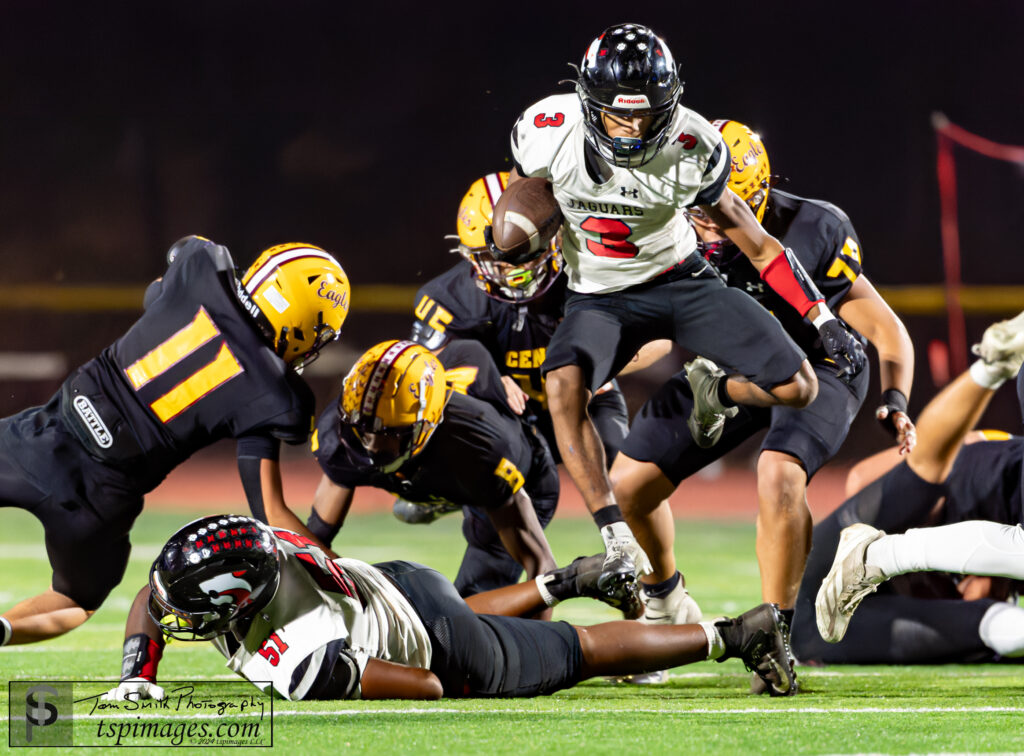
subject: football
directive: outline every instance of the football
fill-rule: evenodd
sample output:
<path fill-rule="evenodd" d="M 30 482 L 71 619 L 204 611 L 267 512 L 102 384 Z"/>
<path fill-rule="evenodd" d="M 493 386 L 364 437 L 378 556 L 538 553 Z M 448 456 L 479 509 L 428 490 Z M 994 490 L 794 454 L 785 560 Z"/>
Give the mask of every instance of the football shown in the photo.
<path fill-rule="evenodd" d="M 494 207 L 491 232 L 494 245 L 499 253 L 499 260 L 519 265 L 536 257 L 545 249 L 562 224 L 562 216 L 558 203 L 553 194 L 551 182 L 541 178 L 522 178 L 510 184 L 500 196 Z"/>

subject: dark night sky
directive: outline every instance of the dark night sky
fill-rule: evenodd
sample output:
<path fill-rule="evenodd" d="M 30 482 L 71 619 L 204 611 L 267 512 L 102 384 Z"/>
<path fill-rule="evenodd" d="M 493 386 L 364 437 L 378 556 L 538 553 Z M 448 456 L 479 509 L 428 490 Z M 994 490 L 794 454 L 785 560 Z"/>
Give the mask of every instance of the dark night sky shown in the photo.
<path fill-rule="evenodd" d="M 932 111 L 942 111 L 956 124 L 1000 143 L 1024 144 L 1024 85 L 1020 74 L 1024 2 L 898 0 L 845 3 L 796 1 L 705 3 L 646 3 L 625 14 L 622 2 L 370 3 L 256 0 L 126 4 L 0 0 L 0 246 L 4 283 L 142 284 L 163 271 L 163 252 L 177 237 L 197 232 L 229 245 L 241 266 L 272 243 L 310 241 L 336 252 L 355 284 L 422 282 L 452 264 L 443 235 L 453 232 L 457 202 L 474 178 L 507 165 L 509 129 L 522 107 L 558 90 L 590 40 L 608 25 L 629 20 L 648 24 L 665 38 L 682 68 L 685 104 L 709 118 L 732 117 L 762 132 L 776 171 L 795 194 L 830 200 L 848 212 L 861 237 L 868 276 L 880 286 L 942 280 Z M 1017 240 L 1024 236 L 1024 171 L 958 151 L 965 280 L 972 283 L 1024 283 L 1024 264 Z M 121 331 L 125 323 L 112 316 L 102 323 L 64 318 L 48 342 L 84 360 Z M 38 342 L 39 316 L 17 314 L 3 348 L 33 348 Z M 356 300 L 348 344 L 362 348 L 395 332 L 376 335 Z"/>
<path fill-rule="evenodd" d="M 214 2 L 110 6 L 6 0 L 0 3 L 3 109 L 0 125 L 1 253 L 14 253 L 14 281 L 47 280 L 57 266 L 68 281 L 143 280 L 160 271 L 159 249 L 185 233 L 200 232 L 228 243 L 242 262 L 268 244 L 299 237 L 336 250 L 356 282 L 414 282 L 417 271 L 430 275 L 448 264 L 440 236 L 451 231 L 458 199 L 474 177 L 505 164 L 508 130 L 522 106 L 556 90 L 591 38 L 608 25 L 625 19 L 620 3 L 508 3 L 359 5 L 339 2 Z M 869 272 L 881 283 L 939 281 L 937 203 L 930 112 L 941 109 L 957 124 L 997 141 L 1024 144 L 1024 89 L 1019 69 L 1024 7 L 1020 2 L 864 2 L 843 4 L 803 2 L 653 3 L 627 19 L 648 23 L 666 39 L 682 66 L 686 104 L 710 118 L 730 116 L 756 127 L 765 138 L 775 171 L 789 178 L 792 192 L 831 200 L 849 212 L 863 240 Z M 959 165 L 964 181 L 977 180 L 962 201 L 966 220 L 1019 207 L 1020 173 L 967 155 Z M 1008 217 L 989 242 L 1001 250 L 1021 219 Z M 1011 204 L 1001 194 L 1017 189 Z"/>

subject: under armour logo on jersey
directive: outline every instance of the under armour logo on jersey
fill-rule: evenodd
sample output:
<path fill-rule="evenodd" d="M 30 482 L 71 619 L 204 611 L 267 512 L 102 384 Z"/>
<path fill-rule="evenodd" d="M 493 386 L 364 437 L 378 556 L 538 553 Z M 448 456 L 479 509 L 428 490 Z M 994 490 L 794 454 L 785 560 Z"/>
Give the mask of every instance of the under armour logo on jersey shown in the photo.
<path fill-rule="evenodd" d="M 634 199 L 638 199 L 639 195 L 639 190 L 636 188 L 620 187 L 620 192 L 622 197 L 630 197 L 630 196 Z"/>
<path fill-rule="evenodd" d="M 762 294 L 764 291 L 764 287 L 763 283 L 757 282 L 746 282 L 745 286 L 747 293 L 754 294 Z"/>

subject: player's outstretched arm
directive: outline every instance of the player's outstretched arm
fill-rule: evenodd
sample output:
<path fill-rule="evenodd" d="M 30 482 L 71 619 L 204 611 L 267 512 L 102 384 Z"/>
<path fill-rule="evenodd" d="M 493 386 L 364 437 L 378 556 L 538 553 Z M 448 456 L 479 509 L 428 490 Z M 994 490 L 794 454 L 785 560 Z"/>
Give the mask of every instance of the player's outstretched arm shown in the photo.
<path fill-rule="evenodd" d="M 442 684 L 437 676 L 428 669 L 416 668 L 374 658 L 369 659 L 360 679 L 361 695 L 362 699 L 387 699 L 436 700 L 441 698 L 443 694 Z"/>
<path fill-rule="evenodd" d="M 489 517 L 507 551 L 525 569 L 527 579 L 532 580 L 543 572 L 554 569 L 557 565 L 529 497 L 521 487 L 502 505 L 494 509 L 488 510 Z"/>
<path fill-rule="evenodd" d="M 333 539 L 342 528 L 353 499 L 354 489 L 334 483 L 327 475 L 323 475 L 316 489 L 310 515 L 307 523 L 308 529 L 322 545 L 325 551 L 334 559 L 337 555 L 330 549 Z"/>
<path fill-rule="evenodd" d="M 148 613 L 150 590 L 148 584 L 138 593 L 130 611 L 126 624 L 120 684 L 106 693 L 103 699 L 118 701 L 148 699 L 162 700 L 165 696 L 163 688 L 156 684 L 157 669 L 165 644 L 164 636 Z"/>
<path fill-rule="evenodd" d="M 914 370 L 914 347 L 905 326 L 864 275 L 859 275 L 838 307 L 838 313 L 849 325 L 866 337 L 878 352 L 880 385 L 882 390 L 882 399 L 875 416 L 897 439 L 900 455 L 911 451 L 916 443 L 916 431 L 907 411 Z"/>
<path fill-rule="evenodd" d="M 760 273 L 762 279 L 802 316 L 808 318 L 821 335 L 822 344 L 829 356 L 843 372 L 853 376 L 865 367 L 867 360 L 860 342 L 837 320 L 826 304 L 823 296 L 791 250 L 785 249 L 779 241 L 764 231 L 747 205 L 731 189 L 726 189 L 716 205 L 701 205 L 702 209 L 742 251 Z"/>

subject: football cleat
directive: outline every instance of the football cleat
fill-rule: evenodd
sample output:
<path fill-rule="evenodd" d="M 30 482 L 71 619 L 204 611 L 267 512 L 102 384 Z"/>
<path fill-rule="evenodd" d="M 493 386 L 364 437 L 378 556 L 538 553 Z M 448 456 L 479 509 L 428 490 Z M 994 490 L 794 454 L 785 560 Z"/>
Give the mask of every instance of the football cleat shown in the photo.
<path fill-rule="evenodd" d="M 393 507 L 393 514 L 395 518 L 408 524 L 429 524 L 446 514 L 461 510 L 461 507 L 450 502 L 446 501 L 416 502 L 409 501 L 400 497 L 396 497 Z"/>
<path fill-rule="evenodd" d="M 981 357 L 984 362 L 1002 372 L 1007 379 L 1015 377 L 1024 361 L 1024 311 L 1013 318 L 992 324 L 984 331 L 981 342 L 972 346 L 972 352 Z"/>
<path fill-rule="evenodd" d="M 716 661 L 723 661 L 728 658 L 739 658 L 749 670 L 762 679 L 771 696 L 783 696 L 794 695 L 798 690 L 785 623 L 777 604 L 765 603 L 733 619 L 722 619 L 715 622 L 715 627 L 719 632 L 725 644 L 726 652 Z"/>
<path fill-rule="evenodd" d="M 607 588 L 600 587 L 600 579 L 604 572 L 605 553 L 587 557 L 580 557 L 573 561 L 569 567 L 572 571 L 576 590 L 580 596 L 596 599 L 622 612 L 627 619 L 635 619 L 641 616 L 644 606 L 640 595 L 639 584 L 635 581 L 610 581 Z"/>
<path fill-rule="evenodd" d="M 702 613 L 697 603 L 692 597 L 685 586 L 682 577 L 676 586 L 668 595 L 659 598 L 645 597 L 645 609 L 642 621 L 648 624 L 690 624 L 699 622 L 702 618 Z"/>
<path fill-rule="evenodd" d="M 701 356 L 685 364 L 687 379 L 690 385 L 694 404 L 687 422 L 688 427 L 694 440 L 700 448 L 709 448 L 714 446 L 722 436 L 726 419 L 734 417 L 738 414 L 738 407 L 724 407 L 718 397 L 718 384 L 726 375 L 714 362 Z"/>
<path fill-rule="evenodd" d="M 815 607 L 817 627 L 822 638 L 829 643 L 837 643 L 844 637 L 852 615 L 863 598 L 877 590 L 878 585 L 886 579 L 881 569 L 865 565 L 867 546 L 884 536 L 884 532 L 864 523 L 857 523 L 843 529 L 832 567 L 822 582 L 816 598 Z"/>
<path fill-rule="evenodd" d="M 766 682 L 755 672 L 751 677 L 750 688 L 750 693 L 756 695 L 770 694 L 770 689 Z M 789 626 L 786 622 L 783 616 L 783 629 L 787 646 L 790 650 L 790 661 L 794 668 L 794 681 L 798 677 L 795 669 L 796 661 L 791 652 L 791 631 Z"/>

